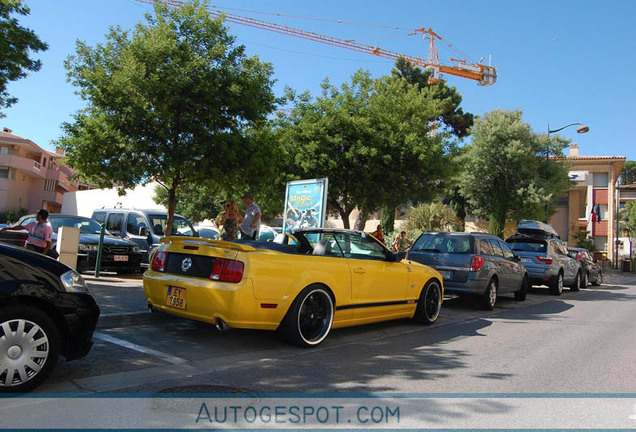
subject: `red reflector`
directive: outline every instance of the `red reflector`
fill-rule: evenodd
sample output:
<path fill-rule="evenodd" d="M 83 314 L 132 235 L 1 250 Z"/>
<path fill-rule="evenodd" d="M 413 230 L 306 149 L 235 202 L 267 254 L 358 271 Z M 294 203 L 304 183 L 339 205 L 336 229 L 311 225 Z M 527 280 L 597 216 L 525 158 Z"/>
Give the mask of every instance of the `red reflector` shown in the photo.
<path fill-rule="evenodd" d="M 553 259 L 551 257 L 547 256 L 543 257 L 541 256 L 537 256 L 536 259 L 541 262 L 546 264 L 550 265 L 553 263 Z"/>
<path fill-rule="evenodd" d="M 483 265 L 485 259 L 481 256 L 473 256 L 471 260 L 470 270 L 473 271 L 477 271 L 481 269 Z"/>
<path fill-rule="evenodd" d="M 277 308 L 277 304 L 263 303 L 261 303 L 261 308 L 266 309 L 275 309 Z"/>
<path fill-rule="evenodd" d="M 215 281 L 230 282 L 238 283 L 242 280 L 244 269 L 244 263 L 239 261 L 219 258 L 215 260 L 210 278 Z"/>
<path fill-rule="evenodd" d="M 167 252 L 157 252 L 154 256 L 152 261 L 151 268 L 154 271 L 161 272 L 165 272 L 165 269 L 167 261 L 167 256 L 168 256 Z"/>

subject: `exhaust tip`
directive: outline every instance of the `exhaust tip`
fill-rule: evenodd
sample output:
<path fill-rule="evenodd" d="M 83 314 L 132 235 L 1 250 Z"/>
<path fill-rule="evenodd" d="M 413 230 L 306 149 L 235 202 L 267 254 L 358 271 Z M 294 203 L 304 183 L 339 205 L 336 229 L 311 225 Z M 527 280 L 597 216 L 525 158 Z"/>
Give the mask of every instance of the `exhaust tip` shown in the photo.
<path fill-rule="evenodd" d="M 217 330 L 222 331 L 226 331 L 230 329 L 230 328 L 222 319 L 218 318 L 215 325 Z"/>

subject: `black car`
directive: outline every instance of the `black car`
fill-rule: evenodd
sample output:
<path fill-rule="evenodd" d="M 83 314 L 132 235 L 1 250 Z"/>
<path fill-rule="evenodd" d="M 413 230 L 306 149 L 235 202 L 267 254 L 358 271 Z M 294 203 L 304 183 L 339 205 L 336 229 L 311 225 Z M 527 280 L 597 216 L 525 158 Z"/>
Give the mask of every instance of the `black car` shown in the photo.
<path fill-rule="evenodd" d="M 581 270 L 581 280 L 580 284 L 581 288 L 587 287 L 588 282 L 595 286 L 599 286 L 602 284 L 603 278 L 602 270 L 597 261 L 592 256 L 589 250 L 582 248 L 568 248 L 568 254 L 570 257 L 575 259 L 579 262 Z"/>
<path fill-rule="evenodd" d="M 0 244 L 0 392 L 25 392 L 31 390 L 43 382 L 54 368 L 61 354 L 68 361 L 86 356 L 94 342 L 92 338 L 100 312 L 82 277 L 69 267 L 47 256 L 15 246 Z"/>
<path fill-rule="evenodd" d="M 56 247 L 58 230 L 61 226 L 78 228 L 80 232 L 77 260 L 77 270 L 81 273 L 88 270 L 93 270 L 97 261 L 98 246 L 101 226 L 95 220 L 81 216 L 50 214 L 48 220 L 53 229 L 52 248 Z M 100 269 L 104 271 L 110 271 L 126 273 L 141 272 L 142 255 L 136 243 L 110 235 L 107 230 L 104 235 Z M 19 220 L 18 225 L 25 225 L 35 220 L 35 215 L 27 215 Z"/>

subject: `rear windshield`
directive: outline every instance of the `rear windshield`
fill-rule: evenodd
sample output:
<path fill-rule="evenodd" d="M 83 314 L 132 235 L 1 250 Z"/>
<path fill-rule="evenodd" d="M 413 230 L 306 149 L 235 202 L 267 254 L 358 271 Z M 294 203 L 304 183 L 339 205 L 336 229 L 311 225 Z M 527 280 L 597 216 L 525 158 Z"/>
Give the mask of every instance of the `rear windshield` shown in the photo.
<path fill-rule="evenodd" d="M 508 245 L 510 246 L 513 251 L 523 252 L 544 253 L 547 251 L 547 243 L 539 241 L 507 241 Z"/>
<path fill-rule="evenodd" d="M 472 237 L 468 236 L 443 235 L 433 234 L 422 234 L 415 243 L 412 249 L 416 251 L 462 254 L 472 253 Z"/>

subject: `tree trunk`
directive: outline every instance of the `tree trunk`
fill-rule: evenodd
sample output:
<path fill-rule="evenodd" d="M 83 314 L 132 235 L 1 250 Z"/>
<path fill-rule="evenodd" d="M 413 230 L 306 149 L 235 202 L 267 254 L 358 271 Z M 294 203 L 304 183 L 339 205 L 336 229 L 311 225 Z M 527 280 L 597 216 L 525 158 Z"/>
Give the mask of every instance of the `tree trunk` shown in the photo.
<path fill-rule="evenodd" d="M 362 210 L 359 210 L 358 216 L 355 222 L 354 226 L 354 230 L 361 231 L 363 231 L 365 227 L 368 216 L 367 212 Z"/>
<path fill-rule="evenodd" d="M 173 182 L 172 187 L 168 191 L 168 211 L 166 229 L 164 235 L 168 236 L 172 234 L 172 230 L 174 218 L 175 209 L 176 205 L 176 192 L 177 186 L 176 182 Z"/>
<path fill-rule="evenodd" d="M 495 203 L 489 216 L 489 233 L 497 236 L 501 238 L 504 238 L 505 225 L 506 221 L 506 211 L 505 206 L 500 203 Z"/>
<path fill-rule="evenodd" d="M 381 222 L 383 229 L 383 235 L 386 237 L 390 236 L 393 233 L 395 225 L 395 209 L 391 207 L 383 206 L 381 208 Z"/>

